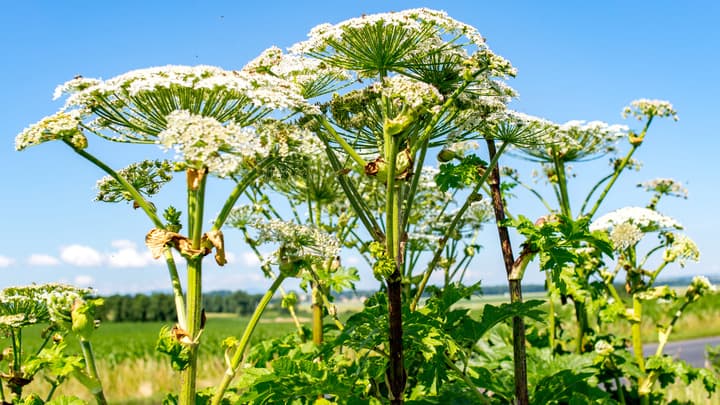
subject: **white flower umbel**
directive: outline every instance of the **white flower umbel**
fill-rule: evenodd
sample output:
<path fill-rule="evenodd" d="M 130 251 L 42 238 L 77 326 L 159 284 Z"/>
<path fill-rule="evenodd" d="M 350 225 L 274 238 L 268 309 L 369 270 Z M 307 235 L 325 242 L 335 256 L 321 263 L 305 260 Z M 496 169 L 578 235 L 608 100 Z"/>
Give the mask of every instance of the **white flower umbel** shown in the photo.
<path fill-rule="evenodd" d="M 181 110 L 174 112 L 167 116 L 167 128 L 158 134 L 158 142 L 167 148 L 174 148 L 179 154 L 181 158 L 191 166 L 198 168 L 207 167 L 209 171 L 221 177 L 225 177 L 238 171 L 245 159 L 256 156 L 267 155 L 268 151 L 252 128 L 242 127 L 233 123 L 224 126 L 214 118 L 195 115 L 187 111 Z"/>
<path fill-rule="evenodd" d="M 637 244 L 641 240 L 644 235 L 638 226 L 629 222 L 625 222 L 614 226 L 610 232 L 609 236 L 616 250 L 625 250 Z"/>
<path fill-rule="evenodd" d="M 467 45 L 473 45 L 481 49 L 486 48 L 485 40 L 475 28 L 449 17 L 445 12 L 423 8 L 395 12 L 366 15 L 344 21 L 334 25 L 328 24 L 322 24 L 314 27 L 308 35 L 309 39 L 293 46 L 290 52 L 297 53 L 313 53 L 324 52 L 331 44 L 341 42 L 348 31 L 380 26 L 391 26 L 417 32 L 421 31 L 429 26 L 437 27 L 440 34 L 450 37 L 463 36 L 467 38 Z"/>
<path fill-rule="evenodd" d="M 274 76 L 285 79 L 299 87 L 306 98 L 311 98 L 328 93 L 342 86 L 344 82 L 351 79 L 350 75 L 345 70 L 333 67 L 317 59 L 311 58 L 296 54 L 284 54 L 280 48 L 272 47 L 263 52 L 243 68 L 243 72 L 254 73 L 268 73 Z"/>
<path fill-rule="evenodd" d="M 688 196 L 688 191 L 680 182 L 670 178 L 657 178 L 650 181 L 644 182 L 637 185 L 647 191 L 659 193 L 659 194 L 687 198 Z"/>
<path fill-rule="evenodd" d="M 87 146 L 87 140 L 79 128 L 81 121 L 81 112 L 76 110 L 65 112 L 59 112 L 45 118 L 23 130 L 15 139 L 15 146 L 16 150 L 20 151 L 28 147 L 54 140 L 66 139 L 76 147 L 82 149 Z"/>
<path fill-rule="evenodd" d="M 429 84 L 425 83 L 402 76 L 393 76 L 381 82 L 374 83 L 370 90 L 386 97 L 398 107 L 404 107 L 412 110 L 416 110 L 424 106 L 429 109 L 443 101 L 443 97 L 435 87 Z"/>
<path fill-rule="evenodd" d="M 307 260 L 314 262 L 320 262 L 335 258 L 339 254 L 340 248 L 340 243 L 337 239 L 318 228 L 313 226 L 301 225 L 289 221 L 275 220 L 271 220 L 266 222 L 258 221 L 253 225 L 259 232 L 257 239 L 257 243 L 264 243 L 273 242 L 281 244 L 281 249 L 276 253 L 276 257 L 281 254 L 292 259 Z"/>
<path fill-rule="evenodd" d="M 671 103 L 665 100 L 649 99 L 639 99 L 631 102 L 630 105 L 624 108 L 621 117 L 626 118 L 631 115 L 639 120 L 648 119 L 654 117 L 671 117 L 674 121 L 678 121 L 678 116 Z"/>
<path fill-rule="evenodd" d="M 317 107 L 306 102 L 296 84 L 275 75 L 266 73 L 241 71 L 228 71 L 214 66 L 164 66 L 131 71 L 105 81 L 81 78 L 74 79 L 58 87 L 55 96 L 68 95 L 63 111 L 81 111 L 86 121 L 84 126 L 91 129 L 98 135 L 120 141 L 139 143 L 153 143 L 159 133 L 166 129 L 165 117 L 176 110 L 186 110 L 193 114 L 214 118 L 223 124 L 231 122 L 246 126 L 276 110 L 295 112 L 300 111 L 313 114 L 319 112 Z"/>
<path fill-rule="evenodd" d="M 664 252 L 663 256 L 663 260 L 668 263 L 677 261 L 680 266 L 684 267 L 686 263 L 686 260 L 699 261 L 700 257 L 700 253 L 699 249 L 693 240 L 687 236 L 682 234 L 674 234 L 671 242 Z"/>
<path fill-rule="evenodd" d="M 592 222 L 590 226 L 590 231 L 602 230 L 610 233 L 614 228 L 622 224 L 628 223 L 637 227 L 643 232 L 648 232 L 673 229 L 682 229 L 682 225 L 674 219 L 647 208 L 641 207 L 625 207 L 604 215 Z"/>

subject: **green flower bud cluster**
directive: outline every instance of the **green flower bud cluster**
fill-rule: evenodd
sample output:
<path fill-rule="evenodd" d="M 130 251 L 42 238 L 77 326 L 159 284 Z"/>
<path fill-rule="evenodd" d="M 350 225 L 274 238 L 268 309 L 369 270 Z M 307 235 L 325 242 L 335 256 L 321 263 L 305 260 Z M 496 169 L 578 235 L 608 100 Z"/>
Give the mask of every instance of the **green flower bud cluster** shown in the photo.
<path fill-rule="evenodd" d="M 377 280 L 382 281 L 389 278 L 394 272 L 396 268 L 394 260 L 387 255 L 384 245 L 378 242 L 372 242 L 369 246 L 369 250 L 372 257 L 376 260 L 373 266 L 373 273 Z"/>
<path fill-rule="evenodd" d="M 140 162 L 134 163 L 118 171 L 117 174 L 122 177 L 139 192 L 147 197 L 157 194 L 162 186 L 171 180 L 174 168 L 171 162 L 163 160 L 145 160 Z M 110 176 L 106 176 L 97 182 L 98 195 L 94 198 L 97 201 L 110 202 L 133 201 L 132 195 L 116 180 Z"/>

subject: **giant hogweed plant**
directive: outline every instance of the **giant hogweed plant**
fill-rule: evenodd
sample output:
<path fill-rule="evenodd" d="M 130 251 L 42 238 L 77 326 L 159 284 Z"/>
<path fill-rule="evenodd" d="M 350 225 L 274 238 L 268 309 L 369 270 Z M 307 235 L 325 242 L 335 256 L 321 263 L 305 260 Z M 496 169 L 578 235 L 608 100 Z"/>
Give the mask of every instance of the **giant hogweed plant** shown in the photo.
<path fill-rule="evenodd" d="M 543 196 L 542 191 L 522 181 L 516 172 L 509 170 L 507 174 L 512 185 L 521 186 L 530 191 L 547 209 L 549 218 L 556 219 L 566 222 L 576 221 L 580 224 L 588 225 L 621 175 L 627 170 L 641 166 L 633 157 L 642 144 L 654 119 L 669 117 L 678 118 L 671 104 L 665 101 L 641 99 L 634 101 L 622 111 L 624 117 L 631 115 L 644 123 L 639 133 L 623 125 L 611 125 L 598 121 L 572 121 L 562 124 L 556 124 L 543 119 L 526 117 L 537 125 L 545 127 L 550 142 L 540 146 L 522 147 L 515 149 L 516 154 L 523 158 L 540 164 L 539 176 L 545 179 L 549 185 L 554 199 Z M 590 255 L 574 264 L 569 260 L 559 264 L 554 262 L 546 270 L 548 290 L 553 298 L 572 299 L 578 326 L 575 342 L 575 351 L 582 352 L 589 347 L 586 336 L 590 331 L 588 318 L 594 290 L 590 282 L 590 277 L 594 271 Z M 572 207 L 575 202 L 569 192 L 571 165 L 597 159 L 611 155 L 609 173 L 598 180 L 585 196 L 579 210 L 573 211 Z M 555 315 L 554 300 L 551 300 L 549 312 L 550 344 L 555 347 Z M 626 141 L 630 147 L 623 156 L 617 156 L 620 152 L 618 145 L 622 141 Z M 582 241 L 578 241 L 577 248 L 582 247 Z"/>
<path fill-rule="evenodd" d="M 465 213 L 480 197 L 480 192 L 502 153 L 512 144 L 538 144 L 537 133 L 518 129 L 513 116 L 505 112 L 505 105 L 514 93 L 502 80 L 516 73 L 509 62 L 491 52 L 480 35 L 475 29 L 450 18 L 442 12 L 424 9 L 353 18 L 335 25 L 324 24 L 312 29 L 308 40 L 291 47 L 289 55 L 284 55 L 274 47 L 254 62 L 256 69 L 270 72 L 286 58 L 319 61 L 323 66 L 344 70 L 350 79 L 335 85 L 338 90 L 329 101 L 319 99 L 322 114 L 306 117 L 303 123 L 314 130 L 325 144 L 327 155 L 343 191 L 360 223 L 371 239 L 368 249 L 373 259 L 373 272 L 385 285 L 388 320 L 386 380 L 388 396 L 392 403 L 403 403 L 407 378 L 403 345 L 403 308 L 406 303 L 410 312 L 415 312 L 432 273 L 444 265 L 441 260 L 450 240 L 460 233 L 458 227 Z M 474 155 L 459 157 L 459 161 L 445 164 L 436 178 L 438 186 L 445 191 L 465 186 L 469 188 L 453 217 L 439 230 L 425 270 L 417 271 L 417 259 L 409 256 L 411 218 L 424 208 L 416 204 L 422 170 L 430 149 L 440 149 L 445 160 L 454 159 L 452 145 L 471 139 L 489 139 L 500 144 L 488 163 Z M 383 190 L 378 200 L 370 200 L 362 190 L 368 182 Z M 276 69 L 276 75 L 293 80 L 296 71 L 290 69 Z"/>
<path fill-rule="evenodd" d="M 585 123 L 574 121 L 560 126 L 541 120 L 558 139 L 565 138 L 564 142 L 550 143 L 544 148 L 522 148 L 524 156 L 541 163 L 543 172 L 557 199 L 556 208 L 541 195 L 540 191 L 523 183 L 515 172 L 508 171 L 512 186 L 523 186 L 536 195 L 549 211 L 548 216 L 535 224 L 521 216 L 512 222 L 539 254 L 541 270 L 546 271 L 550 299 L 547 337 L 552 353 L 559 355 L 571 351 L 596 353 L 596 372 L 615 399 L 622 403 L 648 403 L 662 400 L 664 392 L 653 388 L 659 380 L 663 388 L 677 378 L 687 382 L 700 378 L 709 392 L 714 391 L 716 382 L 710 375 L 662 354 L 673 327 L 686 307 L 713 288 L 704 278 L 695 278 L 684 296 L 677 296 L 676 292 L 666 286 L 657 286 L 656 281 L 663 269 L 674 262 L 684 267 L 686 260 L 697 260 L 700 252 L 690 238 L 676 232 L 683 228 L 676 221 L 657 212 L 656 208 L 663 196 L 687 197 L 687 191 L 673 179 L 658 179 L 638 185 L 653 193 L 647 207 L 626 207 L 591 221 L 622 172 L 631 167 L 640 167 L 632 158 L 645 139 L 649 127 L 654 118 L 671 117 L 678 119 L 670 103 L 656 100 L 636 100 L 622 112 L 624 116 L 632 115 L 645 123 L 640 134 L 621 126 L 611 126 L 598 122 Z M 586 196 L 578 214 L 574 217 L 570 207 L 568 164 L 590 159 L 617 152 L 617 143 L 625 138 L 631 146 L 624 156 L 610 158 L 612 170 L 595 185 Z M 658 325 L 659 344 L 656 353 L 646 360 L 643 355 L 641 329 L 643 303 L 651 300 L 664 300 L 672 316 Z M 576 326 L 558 325 L 554 306 L 556 298 L 571 298 L 574 303 Z M 626 338 L 609 336 L 603 326 L 623 320 L 630 324 L 632 353 L 625 349 Z M 658 234 L 658 243 L 642 253 L 641 249 L 650 242 L 639 243 L 649 234 Z M 575 329 L 574 346 L 564 339 L 563 332 Z M 618 276 L 623 276 L 625 286 L 622 294 L 617 291 Z M 605 261 L 614 258 L 614 268 L 609 268 Z M 629 305 L 621 296 L 625 294 L 631 296 Z M 620 382 L 624 378 L 630 381 L 629 387 Z M 653 261 L 652 256 L 658 254 L 663 257 Z"/>
<path fill-rule="evenodd" d="M 215 261 L 221 266 L 226 263 L 224 241 L 222 230 L 232 209 L 245 190 L 269 170 L 288 170 L 294 159 L 304 154 L 317 154 L 319 144 L 307 130 L 285 123 L 287 118 L 298 112 L 318 113 L 317 108 L 306 103 L 297 85 L 271 75 L 247 71 L 229 71 L 207 66 L 188 67 L 168 66 L 132 71 L 105 81 L 78 77 L 57 88 L 56 96 L 67 95 L 66 103 L 59 112 L 42 120 L 23 131 L 16 139 L 16 148 L 20 150 L 49 141 L 61 141 L 72 151 L 107 174 L 98 184 L 98 200 L 108 202 L 128 201 L 147 216 L 153 226 L 145 240 L 155 258 L 164 258 L 168 267 L 179 322 L 161 340 L 163 350 L 173 355 L 173 364 L 185 373 L 178 400 L 183 404 L 194 404 L 196 395 L 197 353 L 204 325 L 202 307 L 202 264 L 204 257 L 214 252 Z M 272 288 L 277 288 L 281 280 L 297 272 L 296 268 L 321 256 L 325 258 L 337 245 L 309 230 L 311 238 L 298 242 L 293 233 L 286 239 L 281 229 L 266 229 L 266 239 L 281 245 L 276 261 L 281 271 Z M 91 139 L 138 145 L 153 145 L 176 152 L 176 162 L 142 160 L 117 171 L 91 153 Z M 185 171 L 187 196 L 186 221 L 181 221 L 181 212 L 171 205 L 160 211 L 149 199 L 179 171 Z M 205 228 L 206 188 L 210 175 L 233 183 L 234 187 L 209 227 Z M 184 292 L 173 250 L 187 263 Z M 324 243 L 316 250 L 302 248 L 303 243 Z M 262 302 L 270 301 L 271 293 Z"/>

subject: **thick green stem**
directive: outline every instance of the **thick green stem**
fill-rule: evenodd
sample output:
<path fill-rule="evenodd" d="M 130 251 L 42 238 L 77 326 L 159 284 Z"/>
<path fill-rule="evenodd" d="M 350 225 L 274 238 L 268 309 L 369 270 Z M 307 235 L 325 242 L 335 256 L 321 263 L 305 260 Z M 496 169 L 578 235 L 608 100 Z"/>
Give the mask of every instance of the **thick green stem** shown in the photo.
<path fill-rule="evenodd" d="M 91 389 L 92 393 L 96 400 L 98 405 L 106 405 L 107 401 L 105 397 L 101 382 L 97 368 L 94 355 L 90 341 L 80 337 L 80 343 L 82 351 L 86 364 L 86 371 L 88 375 L 92 380 L 94 385 Z"/>
<path fill-rule="evenodd" d="M 395 267 L 394 271 L 387 281 L 389 328 L 389 350 L 390 360 L 386 374 L 389 384 L 391 404 L 404 404 L 404 392 L 407 378 L 404 364 L 402 314 L 402 283 L 400 242 L 400 211 L 401 207 L 399 195 L 395 182 L 396 161 L 398 152 L 397 139 L 386 131 L 384 135 L 384 156 L 387 166 L 385 215 L 386 251 L 387 257 L 392 257 Z"/>
<path fill-rule="evenodd" d="M 560 159 L 557 155 L 553 155 L 554 162 L 559 190 L 560 200 L 559 202 L 562 214 L 568 218 L 571 218 L 571 212 L 570 203 L 567 185 L 567 178 L 566 173 L 565 162 Z"/>
<path fill-rule="evenodd" d="M 202 258 L 188 260 L 187 276 L 188 278 L 187 301 L 187 331 L 192 341 L 189 347 L 189 360 L 187 368 L 184 371 L 184 377 L 180 393 L 180 399 L 179 403 L 182 405 L 195 405 L 197 369 L 197 359 L 202 312 L 201 308 L 202 302 Z"/>
<path fill-rule="evenodd" d="M 394 272 L 387 280 L 388 305 L 389 327 L 389 352 L 390 358 L 387 372 L 387 376 L 390 388 L 390 401 L 392 405 L 404 403 L 404 393 L 407 377 L 406 371 L 404 365 L 402 315 L 402 275 L 397 267 Z"/>
<path fill-rule="evenodd" d="M 244 356 L 251 337 L 265 309 L 275 293 L 285 279 L 281 273 L 274 281 L 268 290 L 264 295 L 258 304 L 238 344 L 235 349 L 235 353 L 230 361 L 221 381 L 214 394 L 211 404 L 216 405 L 220 404 L 224 395 L 232 380 L 235 376 L 238 368 Z"/>
<path fill-rule="evenodd" d="M 189 362 L 187 367 L 184 371 L 184 378 L 180 393 L 180 405 L 195 405 L 197 370 L 197 358 L 199 342 L 199 337 L 202 327 L 202 255 L 194 255 L 187 258 L 187 332 L 192 342 L 189 347 Z M 196 252 L 200 250 L 202 242 L 202 229 L 204 206 L 204 198 L 207 175 L 206 169 L 188 169 L 188 226 L 192 249 Z"/>
<path fill-rule="evenodd" d="M 418 286 L 418 289 L 410 305 L 410 310 L 414 312 L 420 300 L 431 275 L 440 259 L 443 251 L 448 241 L 448 235 L 454 231 L 465 212 L 473 202 L 472 198 L 468 198 L 456 214 L 448 228 L 445 235 L 439 241 L 433 257 L 428 265 Z M 497 164 L 501 155 L 507 146 L 507 143 L 503 143 L 493 156 L 487 168 L 476 185 L 473 189 L 470 195 L 475 195 L 481 188 L 493 171 L 497 169 Z"/>

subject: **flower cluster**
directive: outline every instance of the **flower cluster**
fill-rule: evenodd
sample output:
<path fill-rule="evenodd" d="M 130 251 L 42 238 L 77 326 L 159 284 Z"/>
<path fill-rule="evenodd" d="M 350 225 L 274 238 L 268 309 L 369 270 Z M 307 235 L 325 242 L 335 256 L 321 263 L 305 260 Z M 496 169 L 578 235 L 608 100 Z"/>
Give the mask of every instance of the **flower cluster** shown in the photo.
<path fill-rule="evenodd" d="M 609 236 L 616 250 L 625 250 L 636 245 L 642 238 L 644 234 L 638 226 L 629 222 L 626 222 L 615 225 L 612 229 Z"/>
<path fill-rule="evenodd" d="M 486 48 L 485 40 L 475 28 L 451 18 L 445 12 L 423 8 L 395 12 L 375 14 L 349 19 L 334 25 L 328 24 L 322 24 L 314 27 L 308 35 L 309 39 L 294 45 L 290 51 L 294 53 L 318 53 L 326 51 L 328 46 L 341 42 L 344 38 L 348 31 L 365 29 L 369 27 L 386 26 L 395 27 L 414 32 L 421 32 L 429 26 L 436 27 L 438 34 L 452 37 L 463 36 L 467 38 L 469 44 L 481 49 Z"/>
<path fill-rule="evenodd" d="M 246 72 L 228 71 L 212 66 L 169 66 L 156 67 L 134 70 L 104 81 L 93 79 L 75 79 L 60 86 L 62 92 L 70 94 L 64 108 L 93 106 L 99 100 L 109 101 L 115 106 L 121 107 L 144 101 L 136 97 L 159 91 L 189 89 L 197 91 L 222 91 L 230 95 L 235 95 L 236 99 L 245 98 L 251 100 L 253 104 L 274 109 L 304 109 L 309 107 L 293 85 L 279 78 L 265 74 L 251 74 Z"/>
<path fill-rule="evenodd" d="M 87 145 L 87 140 L 79 128 L 81 121 L 81 112 L 76 110 L 65 112 L 59 112 L 45 118 L 23 130 L 15 139 L 15 147 L 18 152 L 28 147 L 54 140 L 66 140 L 79 149 L 84 149 Z"/>
<path fill-rule="evenodd" d="M 271 220 L 266 222 L 258 221 L 252 225 L 259 231 L 256 241 L 260 243 L 276 242 L 280 244 L 280 248 L 276 253 L 276 258 L 281 262 L 288 260 L 292 261 L 303 260 L 314 262 L 323 261 L 334 258 L 340 253 L 340 242 L 334 237 L 316 227 L 300 225 L 289 221 Z"/>
<path fill-rule="evenodd" d="M 93 290 L 74 287 L 70 285 L 51 283 L 50 284 L 34 285 L 18 287 L 8 287 L 0 292 L 0 327 L 17 328 L 41 322 L 58 322 L 54 315 L 55 309 L 60 308 L 56 304 L 61 296 L 85 297 L 91 295 Z M 71 311 L 73 302 L 65 302 L 64 309 Z"/>
<path fill-rule="evenodd" d="M 668 263 L 677 261 L 681 267 L 684 267 L 686 260 L 698 261 L 700 257 L 700 252 L 695 242 L 686 235 L 678 234 L 672 235 L 670 244 L 663 253 L 663 260 Z"/>
<path fill-rule="evenodd" d="M 134 163 L 116 173 L 123 178 L 139 192 L 147 196 L 151 196 L 158 193 L 162 185 L 170 181 L 172 177 L 173 166 L 170 162 L 158 160 L 145 160 L 140 162 Z M 109 202 L 131 201 L 134 199 L 127 190 L 116 180 L 110 176 L 105 176 L 97 182 L 96 186 L 98 193 L 94 200 L 98 201 Z"/>
<path fill-rule="evenodd" d="M 298 86 L 302 91 L 304 97 L 311 98 L 328 93 L 338 87 L 332 83 L 336 81 L 342 82 L 351 79 L 345 70 L 333 67 L 319 60 L 296 54 L 284 54 L 280 48 L 272 47 L 263 52 L 243 68 L 243 72 L 254 73 L 266 73 L 286 80 Z"/>
<path fill-rule="evenodd" d="M 709 281 L 707 277 L 703 276 L 695 276 L 692 280 L 685 293 L 685 296 L 690 302 L 695 301 L 707 293 L 716 291 L 716 287 Z"/>
<path fill-rule="evenodd" d="M 553 162 L 555 157 L 567 162 L 589 160 L 616 151 L 616 145 L 619 140 L 627 136 L 629 130 L 627 126 L 621 125 L 612 125 L 599 121 L 588 122 L 577 120 L 569 121 L 563 124 L 553 124 L 545 120 L 532 117 L 527 118 L 515 113 L 520 122 L 526 121 L 526 125 L 542 128 L 542 141 L 526 147 L 521 147 L 522 152 L 529 156 L 532 160 Z"/>
<path fill-rule="evenodd" d="M 648 191 L 654 192 L 663 195 L 675 196 L 685 198 L 688 196 L 688 191 L 682 184 L 682 183 L 670 178 L 657 178 L 637 185 Z"/>
<path fill-rule="evenodd" d="M 158 134 L 158 142 L 167 148 L 173 147 L 178 153 L 180 158 L 190 166 L 198 168 L 207 167 L 209 171 L 221 177 L 225 177 L 238 171 L 245 159 L 259 155 L 266 155 L 269 151 L 252 128 L 244 127 L 231 123 L 224 125 L 214 118 L 196 115 L 184 110 L 178 110 L 167 116 L 167 128 Z"/>
<path fill-rule="evenodd" d="M 592 222 L 590 226 L 591 231 L 601 230 L 609 232 L 619 225 L 628 223 L 633 225 L 643 232 L 649 232 L 668 229 L 682 229 L 681 224 L 669 217 L 647 208 L 639 207 L 625 207 L 604 215 Z"/>
<path fill-rule="evenodd" d="M 623 110 L 622 115 L 623 119 L 632 116 L 639 120 L 648 119 L 655 117 L 672 117 L 674 121 L 678 121 L 677 113 L 670 102 L 663 100 L 639 99 L 631 102 L 629 106 L 626 106 Z"/>
<path fill-rule="evenodd" d="M 414 80 L 404 76 L 395 76 L 387 78 L 381 82 L 377 82 L 372 85 L 371 90 L 387 98 L 399 108 L 407 108 L 411 110 L 417 110 L 423 107 L 430 107 L 439 104 L 444 98 L 435 87 L 429 84 Z"/>
<path fill-rule="evenodd" d="M 291 156 L 314 157 L 321 156 L 324 152 L 324 147 L 322 143 L 313 132 L 299 125 L 271 119 L 266 119 L 255 124 L 255 129 L 258 139 L 266 148 L 274 146 L 274 151 L 282 158 L 286 158 Z"/>

